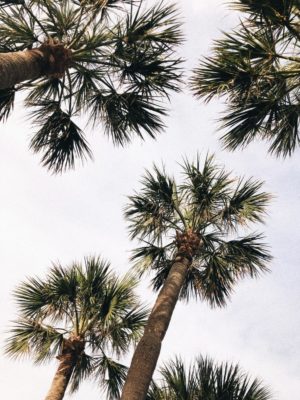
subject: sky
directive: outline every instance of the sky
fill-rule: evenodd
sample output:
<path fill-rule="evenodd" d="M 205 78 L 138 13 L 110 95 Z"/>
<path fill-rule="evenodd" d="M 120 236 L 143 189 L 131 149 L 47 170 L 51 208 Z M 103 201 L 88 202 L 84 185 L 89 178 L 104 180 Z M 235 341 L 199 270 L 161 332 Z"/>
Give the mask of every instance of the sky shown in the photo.
<path fill-rule="evenodd" d="M 174 355 L 181 355 L 187 363 L 200 354 L 209 356 L 218 362 L 228 361 L 240 364 L 241 368 L 253 377 L 260 377 L 273 393 L 275 400 L 297 399 L 300 383 L 300 292 L 299 245 L 300 239 L 299 186 L 300 166 L 297 162 L 299 150 L 289 159 L 277 159 L 267 153 L 267 144 L 262 142 L 253 143 L 242 151 L 230 152 L 221 149 L 217 120 L 224 107 L 223 101 L 214 101 L 208 105 L 194 98 L 186 91 L 171 97 L 170 114 L 165 120 L 167 128 L 155 141 L 147 138 L 144 142 L 137 140 L 125 148 L 117 148 L 105 137 L 101 125 L 89 133 L 88 138 L 94 153 L 94 161 L 58 176 L 53 176 L 39 165 L 39 158 L 27 149 L 33 130 L 21 104 L 16 106 L 13 116 L 1 127 L 0 142 L 0 258 L 2 273 L 0 328 L 0 342 L 2 349 L 10 321 L 17 315 L 12 296 L 13 289 L 27 277 L 36 275 L 42 278 L 52 262 L 59 261 L 65 266 L 88 255 L 100 255 L 111 262 L 113 268 L 122 275 L 129 269 L 130 250 L 134 248 L 134 243 L 130 242 L 123 211 L 127 196 L 140 188 L 139 183 L 145 168 L 151 168 L 153 163 L 164 164 L 169 173 L 179 178 L 179 164 L 183 157 L 195 158 L 197 152 L 204 157 L 207 152 L 215 153 L 217 161 L 237 176 L 252 177 L 265 181 L 264 189 L 274 195 L 265 225 L 252 228 L 264 233 L 274 259 L 270 265 L 271 272 L 255 280 L 246 279 L 239 284 L 226 308 L 212 310 L 206 304 L 192 301 L 188 304 L 178 304 L 164 342 L 159 365 Z M 220 31 L 235 27 L 238 16 L 228 8 L 224 0 L 201 1 L 197 0 L 177 1 L 184 24 L 183 28 L 186 38 L 181 53 L 186 59 L 186 70 L 192 70 L 201 56 L 209 53 L 212 40 L 220 36 Z M 34 366 L 30 360 L 11 361 L 2 354 L 0 358 L 0 384 L 2 397 L 12 400 L 23 399 L 39 400 L 46 395 L 57 366 L 55 361 L 44 366 Z M 70 398 L 77 400 L 101 398 L 98 387 L 90 382 L 82 385 L 78 392 Z M 145 277 L 138 289 L 142 299 L 150 305 L 156 300 L 149 287 L 150 277 Z"/>

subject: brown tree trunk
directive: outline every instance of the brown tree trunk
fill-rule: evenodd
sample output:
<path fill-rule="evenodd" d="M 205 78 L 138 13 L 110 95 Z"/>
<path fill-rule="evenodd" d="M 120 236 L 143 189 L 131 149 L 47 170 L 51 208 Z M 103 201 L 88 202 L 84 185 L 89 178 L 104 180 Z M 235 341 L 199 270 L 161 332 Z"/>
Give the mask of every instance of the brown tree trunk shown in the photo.
<path fill-rule="evenodd" d="M 57 357 L 60 361 L 59 366 L 52 382 L 51 387 L 45 399 L 46 400 L 62 400 L 66 391 L 69 382 L 73 371 L 79 356 L 84 350 L 84 343 L 80 337 L 75 336 L 71 336 L 69 339 L 65 339 L 63 345 L 61 355 Z"/>
<path fill-rule="evenodd" d="M 52 382 L 51 387 L 45 399 L 46 400 L 62 400 L 64 396 L 71 376 L 76 363 L 76 358 L 75 354 L 70 353 L 59 357 L 60 361 L 59 366 Z"/>
<path fill-rule="evenodd" d="M 27 80 L 31 80 L 36 79 L 43 75 L 43 67 L 45 63 L 44 56 L 43 52 L 38 49 L 31 50 L 21 51 L 5 53 L 0 53 L 0 89 L 4 89 L 12 87 L 16 84 Z"/>
<path fill-rule="evenodd" d="M 0 53 L 0 90 L 13 87 L 15 84 L 30 80 L 34 80 L 45 75 L 52 77 L 59 78 L 63 76 L 70 63 L 71 57 L 71 50 L 64 47 L 64 44 L 49 39 L 38 48 L 30 50 L 12 52 L 4 53 Z"/>
<path fill-rule="evenodd" d="M 150 315 L 143 335 L 135 351 L 123 390 L 121 400 L 145 400 L 153 373 L 157 363 L 161 348 L 162 341 L 166 333 L 176 304 L 189 267 L 191 263 L 190 258 L 178 256 L 171 268 L 167 278 L 158 296 L 155 304 Z"/>

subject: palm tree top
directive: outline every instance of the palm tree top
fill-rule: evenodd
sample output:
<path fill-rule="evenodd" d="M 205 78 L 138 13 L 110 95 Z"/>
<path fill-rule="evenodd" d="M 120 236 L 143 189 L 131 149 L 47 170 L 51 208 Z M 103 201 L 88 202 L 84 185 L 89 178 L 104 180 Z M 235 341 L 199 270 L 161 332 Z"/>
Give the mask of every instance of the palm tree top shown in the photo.
<path fill-rule="evenodd" d="M 272 396 L 270 390 L 257 379 L 250 379 L 246 374 L 242 372 L 239 366 L 227 363 L 217 364 L 208 358 L 197 357 L 187 369 L 181 357 L 176 357 L 175 360 L 165 364 L 160 370 L 161 379 L 160 383 L 153 382 L 148 394 L 147 400 L 221 400 L 227 399 L 234 400 L 271 400 Z"/>
<path fill-rule="evenodd" d="M 262 190 L 263 183 L 252 179 L 236 178 L 215 163 L 214 157 L 208 155 L 202 164 L 198 156 L 195 162 L 184 161 L 182 166 L 183 178 L 182 183 L 177 183 L 173 177 L 168 176 L 164 169 L 154 166 L 153 172 L 147 171 L 142 181 L 142 186 L 139 192 L 130 197 L 124 214 L 128 221 L 131 237 L 139 239 L 143 245 L 135 250 L 132 257 L 140 274 L 152 269 L 156 272 L 152 282 L 156 291 L 163 285 L 176 255 L 183 251 L 186 256 L 191 256 L 192 266 L 188 272 L 184 286 L 181 291 L 181 298 L 187 299 L 192 295 L 208 300 L 211 305 L 223 305 L 230 294 L 237 279 L 247 275 L 254 277 L 262 271 L 266 271 L 268 262 L 271 258 L 261 234 L 253 233 L 241 234 L 250 228 L 250 224 L 263 222 L 271 196 Z"/>
<path fill-rule="evenodd" d="M 284 0 L 280 1 L 270 0 L 236 0 L 230 2 L 233 8 L 242 13 L 240 24 L 230 32 L 224 33 L 222 38 L 214 41 L 211 55 L 201 60 L 199 65 L 194 71 L 191 83 L 195 95 L 208 101 L 215 97 L 226 96 L 227 109 L 221 118 L 221 127 L 226 130 L 222 138 L 225 147 L 233 150 L 241 146 L 245 146 L 255 139 L 260 138 L 270 142 L 269 152 L 285 156 L 291 155 L 299 145 L 299 106 L 298 97 L 299 87 L 298 80 L 300 60 L 299 54 L 300 36 L 299 29 L 300 17 L 298 0 Z"/>
<path fill-rule="evenodd" d="M 111 270 L 109 263 L 95 257 L 85 258 L 83 265 L 76 262 L 65 268 L 58 264 L 51 267 L 45 279 L 29 278 L 15 290 L 14 295 L 19 311 L 19 315 L 10 331 L 11 335 L 7 341 L 6 348 L 6 353 L 13 358 L 31 356 L 36 363 L 43 363 L 58 356 L 69 346 L 79 346 L 81 354 L 71 378 L 71 391 L 76 390 L 81 380 L 89 376 L 99 379 L 103 378 L 104 386 L 112 392 L 118 393 L 121 384 L 126 374 L 126 368 L 109 358 L 114 355 L 120 356 L 128 351 L 131 345 L 137 341 L 142 333 L 147 314 L 146 308 L 140 305 L 140 301 L 134 292 L 137 282 L 128 274 L 122 279 L 118 278 Z M 104 378 L 108 372 L 110 383 Z"/>
<path fill-rule="evenodd" d="M 38 0 L 26 0 L 22 1 L 5 1 L 0 8 L 1 25 L 0 30 L 0 53 L 35 50 L 47 55 L 47 61 L 44 66 L 44 77 L 35 80 L 22 82 L 13 87 L 0 90 L 0 120 L 5 120 L 12 111 L 17 93 L 26 92 L 25 106 L 30 107 L 37 131 L 31 141 L 31 149 L 35 152 L 42 152 L 42 164 L 56 173 L 74 166 L 76 158 L 84 159 L 92 154 L 82 130 L 77 124 L 77 118 L 84 113 L 88 115 L 88 120 L 95 128 L 99 123 L 103 126 L 105 134 L 112 138 L 115 144 L 123 145 L 131 141 L 134 136 L 144 138 L 146 134 L 154 138 L 164 127 L 161 117 L 166 114 L 164 99 L 168 98 L 170 91 L 178 91 L 181 73 L 179 67 L 181 60 L 175 53 L 175 49 L 182 41 L 178 16 L 175 6 L 161 2 L 147 7 L 145 0 L 64 0 L 60 1 Z"/>

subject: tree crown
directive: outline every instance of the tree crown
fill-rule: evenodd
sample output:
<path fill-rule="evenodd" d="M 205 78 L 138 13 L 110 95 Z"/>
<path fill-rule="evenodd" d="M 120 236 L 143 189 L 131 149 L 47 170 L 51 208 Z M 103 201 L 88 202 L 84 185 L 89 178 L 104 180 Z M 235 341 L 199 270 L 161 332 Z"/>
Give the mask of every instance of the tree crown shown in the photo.
<path fill-rule="evenodd" d="M 285 156 L 292 154 L 299 144 L 299 85 L 298 80 L 300 61 L 299 55 L 300 39 L 299 27 L 300 21 L 299 0 L 239 0 L 231 2 L 234 8 L 243 13 L 239 26 L 231 32 L 225 33 L 221 39 L 215 41 L 211 55 L 201 60 L 199 67 L 195 69 L 191 82 L 192 88 L 195 95 L 208 101 L 217 96 L 225 96 L 227 101 L 227 109 L 221 119 L 221 126 L 226 130 L 222 138 L 225 148 L 234 149 L 240 146 L 245 146 L 257 137 L 270 141 L 270 152 Z"/>
<path fill-rule="evenodd" d="M 147 400 L 219 400 L 227 399 L 234 400 L 270 400 L 272 397 L 270 391 L 257 379 L 252 380 L 245 374 L 241 370 L 238 365 L 223 363 L 219 365 L 215 363 L 210 359 L 201 357 L 196 358 L 194 362 L 187 368 L 181 359 L 178 357 L 163 366 L 160 370 L 160 374 L 162 378 L 160 383 L 153 382 L 147 396 Z"/>
<path fill-rule="evenodd" d="M 48 55 L 43 78 L 32 81 L 19 83 L 14 87 L 0 90 L 0 120 L 5 120 L 12 111 L 17 92 L 26 91 L 25 106 L 30 107 L 37 131 L 32 138 L 30 147 L 33 151 L 42 153 L 42 164 L 54 172 L 60 172 L 73 166 L 77 158 L 83 160 L 92 154 L 81 128 L 77 125 L 76 118 L 84 114 L 88 116 L 88 122 L 95 126 L 101 121 L 105 133 L 119 146 L 130 142 L 135 135 L 144 138 L 145 134 L 155 138 L 156 134 L 164 128 L 162 117 L 166 114 L 165 99 L 169 97 L 169 91 L 179 91 L 180 75 L 180 58 L 175 54 L 175 50 L 182 40 L 179 21 L 175 7 L 161 2 L 146 8 L 144 0 L 64 0 L 55 2 L 47 0 L 25 0 L 23 1 L 8 1 L 0 9 L 0 52 L 4 53 L 34 49 Z"/>
<path fill-rule="evenodd" d="M 132 257 L 140 274 L 152 269 L 156 272 L 152 282 L 154 289 L 158 290 L 164 282 L 172 265 L 175 256 L 179 251 L 178 236 L 188 234 L 199 238 L 198 244 L 192 251 L 192 264 L 181 292 L 181 298 L 188 298 L 192 295 L 208 300 L 211 305 L 224 305 L 238 279 L 246 275 L 257 276 L 259 272 L 267 270 L 266 264 L 271 258 L 262 240 L 262 234 L 253 233 L 237 237 L 238 233 L 252 223 L 262 222 L 271 196 L 262 190 L 262 182 L 252 180 L 236 179 L 216 164 L 212 156 L 207 156 L 202 166 L 199 158 L 194 162 L 185 161 L 182 166 L 183 182 L 179 184 L 163 170 L 154 166 L 153 172 L 147 171 L 142 181 L 142 190 L 130 197 L 124 214 L 129 222 L 131 238 L 138 238 L 144 245 L 136 249 Z"/>
<path fill-rule="evenodd" d="M 137 283 L 132 277 L 128 275 L 121 279 L 117 278 L 110 268 L 110 264 L 98 258 L 92 257 L 84 259 L 84 265 L 75 263 L 65 269 L 59 264 L 53 265 L 45 279 L 29 278 L 16 289 L 14 295 L 19 311 L 19 315 L 12 328 L 6 347 L 6 353 L 13 358 L 28 356 L 32 357 L 36 363 L 46 362 L 61 354 L 67 341 L 73 339 L 82 343 L 83 349 L 78 356 L 77 362 L 71 378 L 71 391 L 77 390 L 81 380 L 90 377 L 96 378 L 112 398 L 118 394 L 126 375 L 127 368 L 113 360 L 110 356 L 123 354 L 127 352 L 131 344 L 136 342 L 142 333 L 143 328 L 147 315 L 147 310 L 141 306 L 138 297 L 133 293 Z"/>

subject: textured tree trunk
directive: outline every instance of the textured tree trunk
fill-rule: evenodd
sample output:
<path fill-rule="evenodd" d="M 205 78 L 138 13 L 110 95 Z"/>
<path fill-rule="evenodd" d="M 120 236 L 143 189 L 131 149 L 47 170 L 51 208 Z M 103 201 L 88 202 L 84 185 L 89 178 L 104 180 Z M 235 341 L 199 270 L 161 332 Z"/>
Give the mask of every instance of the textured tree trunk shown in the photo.
<path fill-rule="evenodd" d="M 4 89 L 12 87 L 16 84 L 24 81 L 36 79 L 45 75 L 55 78 L 61 78 L 70 64 L 72 54 L 71 50 L 65 47 L 63 43 L 50 39 L 38 48 L 30 50 L 4 53 L 0 53 L 0 89 Z"/>
<path fill-rule="evenodd" d="M 59 366 L 52 382 L 51 387 L 45 399 L 46 400 L 62 400 L 64 396 L 71 376 L 74 368 L 76 364 L 76 355 L 70 352 L 59 357 L 60 361 Z"/>
<path fill-rule="evenodd" d="M 21 51 L 5 53 L 0 53 L 0 89 L 3 89 L 12 87 L 16 84 L 28 80 L 32 80 L 37 78 L 43 75 L 43 68 L 46 62 L 45 57 L 42 51 L 38 49 L 31 50 Z"/>
<path fill-rule="evenodd" d="M 166 333 L 176 304 L 189 267 L 191 263 L 189 258 L 178 256 L 171 268 L 167 278 L 158 296 L 149 318 L 143 335 L 135 351 L 123 390 L 121 400 L 145 400 L 153 373 L 157 363 L 161 348 L 162 341 Z"/>

